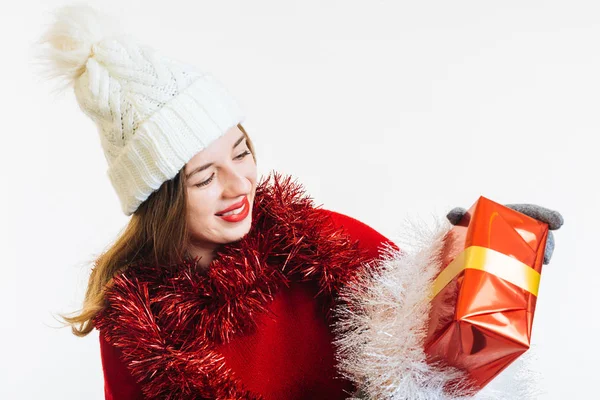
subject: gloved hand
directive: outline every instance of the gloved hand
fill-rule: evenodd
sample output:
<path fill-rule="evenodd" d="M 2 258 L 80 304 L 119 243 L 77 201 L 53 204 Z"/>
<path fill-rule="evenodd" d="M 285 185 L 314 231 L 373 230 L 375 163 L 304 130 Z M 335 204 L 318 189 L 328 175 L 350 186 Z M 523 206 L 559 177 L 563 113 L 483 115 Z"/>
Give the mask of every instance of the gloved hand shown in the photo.
<path fill-rule="evenodd" d="M 549 264 L 555 245 L 553 233 L 550 231 L 559 229 L 563 225 L 564 220 L 561 214 L 557 211 L 552 210 L 533 204 L 506 204 L 505 206 L 521 213 L 548 224 L 549 226 L 549 230 L 544 255 L 543 264 Z M 466 212 L 467 210 L 461 207 L 455 207 L 446 216 L 449 221 L 454 225 L 458 224 Z"/>

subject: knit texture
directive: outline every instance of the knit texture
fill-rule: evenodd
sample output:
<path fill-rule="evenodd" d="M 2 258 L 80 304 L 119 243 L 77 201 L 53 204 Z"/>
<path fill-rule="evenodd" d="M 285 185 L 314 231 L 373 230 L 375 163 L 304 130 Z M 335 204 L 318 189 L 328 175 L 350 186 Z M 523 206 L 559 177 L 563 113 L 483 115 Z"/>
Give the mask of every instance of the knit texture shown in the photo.
<path fill-rule="evenodd" d="M 150 194 L 176 175 L 191 158 L 231 128 L 244 121 L 245 117 L 239 105 L 223 84 L 212 75 L 194 67 L 167 57 L 150 47 L 138 43 L 130 36 L 120 32 L 116 22 L 87 5 L 64 6 L 56 10 L 55 19 L 39 42 L 43 45 L 50 45 L 39 53 L 48 78 L 61 78 L 65 86 L 73 85 L 77 101 L 82 110 L 97 126 L 108 167 L 108 176 L 119 198 L 123 212 L 130 216 Z"/>

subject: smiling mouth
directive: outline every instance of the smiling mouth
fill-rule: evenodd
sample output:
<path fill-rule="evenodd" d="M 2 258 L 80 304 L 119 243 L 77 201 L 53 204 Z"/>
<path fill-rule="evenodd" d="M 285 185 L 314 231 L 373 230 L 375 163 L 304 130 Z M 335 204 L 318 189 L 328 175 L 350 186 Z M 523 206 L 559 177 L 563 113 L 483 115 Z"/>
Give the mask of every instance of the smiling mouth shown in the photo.
<path fill-rule="evenodd" d="M 218 216 L 227 216 L 240 214 L 244 209 L 245 204 L 242 204 L 239 208 L 226 212 L 227 213 L 215 214 Z"/>
<path fill-rule="evenodd" d="M 222 214 L 216 214 L 220 218 L 226 221 L 231 223 L 235 223 L 240 222 L 246 219 L 250 212 L 250 208 L 251 206 L 247 198 L 245 198 L 242 204 L 242 206 L 235 209 Z"/>
<path fill-rule="evenodd" d="M 222 212 L 218 213 L 215 213 L 216 216 L 222 216 L 226 214 L 231 214 L 231 212 L 236 211 L 240 212 L 240 207 L 241 209 L 244 205 L 246 201 L 248 201 L 247 197 L 246 196 L 243 200 L 238 203 L 239 205 L 237 208 L 233 209 L 229 209 L 229 211 Z"/>

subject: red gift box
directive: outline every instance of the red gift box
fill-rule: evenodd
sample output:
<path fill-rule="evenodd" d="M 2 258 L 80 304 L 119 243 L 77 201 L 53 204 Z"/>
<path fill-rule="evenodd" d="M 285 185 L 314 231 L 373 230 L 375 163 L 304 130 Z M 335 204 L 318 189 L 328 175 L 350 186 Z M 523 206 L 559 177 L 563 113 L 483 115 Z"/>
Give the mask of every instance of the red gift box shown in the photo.
<path fill-rule="evenodd" d="M 481 196 L 468 211 L 458 225 L 454 226 L 446 236 L 442 256 L 442 268 L 434 282 L 431 293 L 432 305 L 427 336 L 425 343 L 425 351 L 429 361 L 440 361 L 467 371 L 477 389 L 484 386 L 530 347 L 532 325 L 548 232 L 548 225 Z"/>

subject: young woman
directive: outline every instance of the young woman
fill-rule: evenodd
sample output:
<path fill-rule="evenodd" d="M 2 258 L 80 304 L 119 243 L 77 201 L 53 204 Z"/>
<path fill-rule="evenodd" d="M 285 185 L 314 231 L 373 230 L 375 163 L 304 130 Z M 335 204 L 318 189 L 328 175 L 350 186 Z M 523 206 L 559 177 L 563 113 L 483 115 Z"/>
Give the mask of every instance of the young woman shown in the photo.
<path fill-rule="evenodd" d="M 228 91 L 212 76 L 165 57 L 115 31 L 105 31 L 112 22 L 87 6 L 67 6 L 56 11 L 57 18 L 41 41 L 51 45 L 43 57 L 52 64 L 49 76 L 65 78 L 65 84 L 73 84 L 81 108 L 98 126 L 109 167 L 108 174 L 120 200 L 123 212 L 132 217 L 117 241 L 94 262 L 81 314 L 65 318 L 77 336 L 84 336 L 98 328 L 107 399 L 341 399 L 371 393 L 367 384 L 374 376 L 353 377 L 352 371 L 339 371 L 338 364 L 353 355 L 337 353 L 335 343 L 344 340 L 344 329 L 333 330 L 340 291 L 359 285 L 359 273 L 382 260 L 402 254 L 396 245 L 372 228 L 348 216 L 315 206 L 300 184 L 276 172 L 258 181 L 256 156 L 251 139 L 241 124 L 244 115 Z M 418 343 L 397 354 L 395 359 L 417 357 L 411 367 L 395 371 L 405 385 L 396 398 L 453 398 L 465 393 L 458 384 L 454 391 L 444 392 L 441 388 L 458 376 L 452 371 L 426 367 Z M 407 338 L 414 337 L 413 324 L 405 332 Z"/>
<path fill-rule="evenodd" d="M 369 227 L 341 214 L 315 208 L 301 194 L 299 186 L 276 174 L 271 182 L 258 183 L 253 147 L 242 125 L 238 124 L 193 157 L 172 180 L 167 182 L 136 210 L 128 228 L 113 248 L 124 250 L 106 254 L 99 260 L 91 278 L 90 287 L 103 287 L 114 274 L 109 265 L 119 267 L 147 255 L 143 265 L 131 268 L 123 275 L 137 280 L 136 284 L 117 279 L 108 297 L 108 306 L 93 322 L 99 328 L 106 397 L 116 399 L 144 398 L 142 388 L 154 398 L 259 398 L 345 398 L 353 388 L 349 382 L 336 378 L 332 337 L 327 325 L 326 308 L 331 295 L 315 297 L 319 290 L 330 290 L 339 284 L 331 277 L 323 276 L 326 267 L 336 274 L 336 268 L 347 270 L 378 256 L 378 247 L 387 240 Z M 169 252 L 180 248 L 188 249 L 183 258 L 194 260 L 169 266 Z M 161 321 L 146 313 L 148 306 Z M 177 349 L 182 353 L 172 354 L 170 345 Z M 161 249 L 150 244 L 161 241 Z"/>

